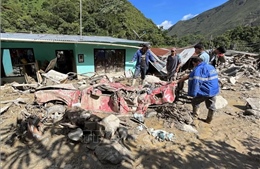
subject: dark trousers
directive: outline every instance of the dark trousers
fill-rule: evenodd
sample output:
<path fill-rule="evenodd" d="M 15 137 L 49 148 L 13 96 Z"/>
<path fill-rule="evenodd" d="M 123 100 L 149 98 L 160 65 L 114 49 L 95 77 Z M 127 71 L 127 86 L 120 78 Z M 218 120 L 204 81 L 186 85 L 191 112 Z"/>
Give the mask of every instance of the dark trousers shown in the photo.
<path fill-rule="evenodd" d="M 133 78 L 136 79 L 139 75 L 141 72 L 141 79 L 144 80 L 145 78 L 145 76 L 147 72 L 148 68 L 146 66 L 145 68 L 139 67 L 140 68 L 136 68 L 134 73 Z"/>
<path fill-rule="evenodd" d="M 192 104 L 193 108 L 198 108 L 201 103 L 204 102 L 205 102 L 207 109 L 214 111 L 216 110 L 215 106 L 216 98 L 215 96 L 211 97 L 200 96 L 198 97 L 194 97 L 192 100 Z"/>

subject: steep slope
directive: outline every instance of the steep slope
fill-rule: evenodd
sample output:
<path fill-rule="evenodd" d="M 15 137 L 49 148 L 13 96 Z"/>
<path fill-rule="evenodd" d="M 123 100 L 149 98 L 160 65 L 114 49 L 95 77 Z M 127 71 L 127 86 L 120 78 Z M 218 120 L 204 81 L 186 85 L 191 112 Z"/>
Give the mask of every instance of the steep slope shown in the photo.
<path fill-rule="evenodd" d="M 79 34 L 80 30 L 79 27 L 80 0 L 2 0 L 1 11 L 1 28 L 6 32 L 25 32 L 44 33 L 67 34 Z M 132 39 L 139 39 L 134 32 L 134 31 L 141 35 L 145 32 L 145 35 L 139 40 L 147 40 L 159 44 L 163 42 L 162 33 L 154 23 L 149 19 L 148 19 L 127 0 L 82 0 L 82 27 L 83 35 L 101 35 Z"/>
<path fill-rule="evenodd" d="M 232 29 L 238 26 L 255 26 L 260 25 L 260 0 L 229 0 L 229 1 L 220 6 L 217 7 L 202 13 L 194 18 L 186 21 L 180 21 L 170 28 L 168 34 L 171 35 L 176 35 L 180 37 L 189 34 L 201 34 L 206 36 L 215 35 L 221 34 L 227 30 Z"/>

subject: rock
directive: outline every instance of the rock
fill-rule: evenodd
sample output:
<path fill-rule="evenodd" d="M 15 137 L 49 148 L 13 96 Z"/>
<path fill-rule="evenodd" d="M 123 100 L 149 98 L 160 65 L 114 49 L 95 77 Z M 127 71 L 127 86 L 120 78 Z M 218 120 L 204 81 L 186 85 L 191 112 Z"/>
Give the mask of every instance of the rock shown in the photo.
<path fill-rule="evenodd" d="M 229 81 L 232 85 L 235 85 L 236 81 L 236 78 L 235 77 L 231 77 L 230 76 Z"/>
<path fill-rule="evenodd" d="M 83 132 L 81 128 L 77 128 L 76 130 L 69 133 L 68 136 L 71 140 L 75 141 L 79 141 L 83 135 Z"/>
<path fill-rule="evenodd" d="M 121 163 L 122 160 L 129 155 L 130 155 L 131 152 L 125 148 L 120 144 L 118 143 L 113 143 L 111 146 L 110 144 L 98 146 L 95 150 L 95 153 L 97 157 L 100 161 L 100 162 L 105 163 L 117 164 Z"/>
<path fill-rule="evenodd" d="M 150 75 L 146 75 L 144 81 L 144 82 L 151 83 L 158 83 L 162 81 L 158 78 L 158 77 Z"/>
<path fill-rule="evenodd" d="M 64 168 L 65 169 L 73 169 L 73 166 L 70 164 L 66 164 Z"/>
<path fill-rule="evenodd" d="M 100 143 L 96 143 L 92 142 L 88 144 L 86 144 L 86 147 L 91 150 L 95 150 L 97 146 L 98 148 L 99 144 Z"/>
<path fill-rule="evenodd" d="M 104 136 L 105 138 L 109 138 L 113 137 L 113 136 L 117 129 L 120 125 L 120 121 L 119 118 L 112 114 L 106 117 L 100 122 L 99 123 L 100 127 L 101 125 L 102 127 L 103 128 L 105 133 L 104 132 Z"/>
<path fill-rule="evenodd" d="M 126 140 L 128 136 L 128 132 L 127 128 L 123 127 L 119 127 L 118 129 L 119 137 L 121 140 Z"/>
<path fill-rule="evenodd" d="M 198 133 L 198 132 L 193 126 L 185 124 L 183 124 L 183 131 L 184 131 L 192 133 Z"/>
<path fill-rule="evenodd" d="M 145 115 L 146 118 L 155 117 L 157 114 L 157 112 L 153 110 L 149 111 L 147 111 Z"/>
<path fill-rule="evenodd" d="M 247 115 L 252 115 L 258 117 L 260 117 L 260 110 L 248 109 L 242 114 Z"/>
<path fill-rule="evenodd" d="M 248 107 L 253 109 L 256 110 L 260 111 L 260 98 L 248 98 L 247 100 L 246 98 L 247 104 Z"/>
<path fill-rule="evenodd" d="M 215 105 L 216 109 L 220 109 L 225 107 L 226 105 L 227 107 L 228 101 L 227 100 L 222 97 L 223 96 L 218 95 L 217 97 L 216 95 L 216 100 Z"/>

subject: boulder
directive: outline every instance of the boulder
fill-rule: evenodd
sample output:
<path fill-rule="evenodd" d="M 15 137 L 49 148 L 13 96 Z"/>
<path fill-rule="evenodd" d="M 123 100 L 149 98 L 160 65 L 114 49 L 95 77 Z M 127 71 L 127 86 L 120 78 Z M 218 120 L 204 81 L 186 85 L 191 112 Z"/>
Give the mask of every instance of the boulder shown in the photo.
<path fill-rule="evenodd" d="M 223 96 L 218 95 L 217 97 L 216 95 L 216 100 L 215 105 L 216 109 L 221 109 L 225 107 L 226 105 L 227 107 L 228 101 L 227 100 L 222 97 Z"/>
<path fill-rule="evenodd" d="M 120 126 L 120 122 L 119 118 L 112 114 L 106 117 L 100 122 L 99 123 L 99 131 L 101 128 L 104 132 L 104 136 L 105 138 L 109 138 L 113 137 L 115 132 L 116 132 L 118 127 Z"/>

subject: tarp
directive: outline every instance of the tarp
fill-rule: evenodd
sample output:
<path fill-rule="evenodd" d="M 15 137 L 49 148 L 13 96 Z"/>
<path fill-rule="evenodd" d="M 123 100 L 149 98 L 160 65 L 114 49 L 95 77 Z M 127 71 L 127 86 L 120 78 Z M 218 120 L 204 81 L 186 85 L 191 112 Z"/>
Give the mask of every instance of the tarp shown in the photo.
<path fill-rule="evenodd" d="M 167 74 L 166 65 L 166 61 L 163 61 L 156 56 L 152 51 L 150 51 L 154 57 L 157 62 L 157 63 L 150 62 L 153 67 L 160 73 L 163 75 L 166 75 Z M 190 59 L 193 54 L 194 54 L 195 50 L 194 48 L 187 48 L 189 49 L 185 49 L 178 55 L 180 56 L 181 66 L 182 66 Z"/>

